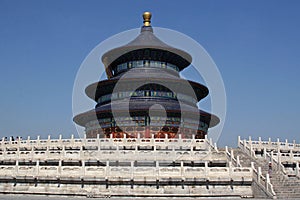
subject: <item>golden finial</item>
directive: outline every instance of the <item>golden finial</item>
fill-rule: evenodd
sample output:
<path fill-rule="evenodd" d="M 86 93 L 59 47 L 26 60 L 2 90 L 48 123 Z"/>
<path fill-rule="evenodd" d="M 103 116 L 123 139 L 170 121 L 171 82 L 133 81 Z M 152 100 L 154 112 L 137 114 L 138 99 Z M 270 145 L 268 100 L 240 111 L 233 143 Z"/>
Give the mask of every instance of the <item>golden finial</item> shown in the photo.
<path fill-rule="evenodd" d="M 144 26 L 151 26 L 151 16 L 152 16 L 150 12 L 144 12 L 143 15 L 144 22 L 143 20 L 144 23 Z"/>

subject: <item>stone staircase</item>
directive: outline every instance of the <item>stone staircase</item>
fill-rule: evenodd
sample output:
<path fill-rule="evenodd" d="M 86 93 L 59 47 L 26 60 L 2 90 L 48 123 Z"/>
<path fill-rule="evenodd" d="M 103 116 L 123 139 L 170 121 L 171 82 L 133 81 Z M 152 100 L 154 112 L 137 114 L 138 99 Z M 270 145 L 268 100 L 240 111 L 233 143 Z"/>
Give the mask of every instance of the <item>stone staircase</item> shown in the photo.
<path fill-rule="evenodd" d="M 296 199 L 294 198 L 300 199 L 300 180 L 296 177 L 287 177 L 287 176 L 282 174 L 282 172 L 275 172 L 274 177 L 272 174 L 271 181 L 271 182 L 273 185 L 274 190 L 277 195 L 278 198 L 281 199 L 290 199 L 288 198 Z"/>
<path fill-rule="evenodd" d="M 300 199 L 300 182 L 299 178 L 295 177 L 289 177 L 286 175 L 281 171 L 277 171 L 273 170 L 270 175 L 270 180 L 273 186 L 273 189 L 278 199 Z M 249 167 L 251 166 L 251 162 L 254 162 L 256 168 L 261 167 L 261 171 L 264 176 L 268 173 L 269 167 L 268 165 L 269 163 L 266 159 L 262 158 L 254 158 L 244 152 L 239 148 L 235 148 L 237 149 L 233 149 L 234 157 L 235 157 L 239 156 L 240 164 L 244 167 Z M 259 193 L 253 194 L 257 198 L 263 198 L 263 194 Z"/>
<path fill-rule="evenodd" d="M 256 168 L 261 167 L 262 169 L 262 173 L 265 174 L 268 172 L 263 170 L 268 170 L 267 166 L 266 168 L 265 165 L 265 164 L 253 158 L 244 152 L 239 148 L 235 148 L 237 149 L 233 149 L 233 153 L 235 158 L 239 157 L 239 161 L 242 167 L 251 167 L 251 163 L 254 162 Z M 252 186 L 253 192 L 254 199 L 255 198 L 263 199 L 268 198 L 268 196 L 254 181 Z"/>

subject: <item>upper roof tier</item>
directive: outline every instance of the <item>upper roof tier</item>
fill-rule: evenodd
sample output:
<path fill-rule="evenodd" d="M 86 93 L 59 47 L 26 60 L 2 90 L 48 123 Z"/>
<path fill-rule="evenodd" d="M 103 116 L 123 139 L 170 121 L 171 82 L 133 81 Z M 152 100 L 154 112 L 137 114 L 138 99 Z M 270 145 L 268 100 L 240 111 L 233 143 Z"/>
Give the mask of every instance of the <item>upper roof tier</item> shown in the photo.
<path fill-rule="evenodd" d="M 117 65 L 123 63 L 130 61 L 139 60 L 152 60 L 166 62 L 176 65 L 180 71 L 190 65 L 192 61 L 191 55 L 186 52 L 168 45 L 155 36 L 153 32 L 153 29 L 150 24 L 151 16 L 150 12 L 145 12 L 143 16 L 144 18 L 144 26 L 141 27 L 141 31 L 139 35 L 133 40 L 127 44 L 123 46 L 115 48 L 105 53 L 102 57 L 102 61 L 105 66 L 108 79 L 114 76 L 113 72 Z"/>

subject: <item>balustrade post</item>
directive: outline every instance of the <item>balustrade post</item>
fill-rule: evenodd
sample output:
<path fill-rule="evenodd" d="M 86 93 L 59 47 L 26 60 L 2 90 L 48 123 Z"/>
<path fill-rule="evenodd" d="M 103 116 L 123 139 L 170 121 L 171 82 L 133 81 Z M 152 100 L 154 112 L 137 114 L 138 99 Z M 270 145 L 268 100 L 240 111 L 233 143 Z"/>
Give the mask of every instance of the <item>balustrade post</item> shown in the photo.
<path fill-rule="evenodd" d="M 269 191 L 269 189 L 270 179 L 269 174 L 266 174 L 266 190 Z"/>
<path fill-rule="evenodd" d="M 214 143 L 214 147 L 217 152 L 218 152 L 218 150 L 217 143 Z"/>
<path fill-rule="evenodd" d="M 36 163 L 36 176 L 39 177 L 39 164 L 40 160 L 37 160 Z"/>
<path fill-rule="evenodd" d="M 66 157 L 65 145 L 63 145 L 62 148 L 62 155 L 63 157 L 62 158 Z"/>
<path fill-rule="evenodd" d="M 231 149 L 230 154 L 230 161 L 231 163 L 234 157 L 233 149 Z"/>
<path fill-rule="evenodd" d="M 74 136 L 75 135 L 71 134 L 71 145 L 74 145 L 75 141 L 74 140 Z"/>
<path fill-rule="evenodd" d="M 47 146 L 46 149 L 46 155 L 48 159 L 50 156 L 50 151 L 49 150 L 50 146 Z"/>
<path fill-rule="evenodd" d="M 127 142 L 127 135 L 125 134 L 123 134 L 123 141 L 122 139 L 123 144 L 126 144 Z M 118 145 L 119 145 L 119 144 L 118 143 Z"/>
<path fill-rule="evenodd" d="M 241 166 L 239 157 L 238 155 L 236 159 L 237 161 L 237 167 L 240 167 Z"/>
<path fill-rule="evenodd" d="M 258 181 L 259 183 L 261 178 L 262 172 L 261 171 L 261 167 L 258 167 L 258 172 L 257 170 L 258 175 L 257 179 Z"/>
<path fill-rule="evenodd" d="M 238 145 L 240 148 L 241 137 L 242 136 L 238 136 Z"/>
<path fill-rule="evenodd" d="M 249 140 L 250 144 L 250 156 L 254 157 L 253 152 L 253 145 L 250 137 L 249 136 L 250 142 Z"/>
<path fill-rule="evenodd" d="M 110 135 L 109 141 L 112 145 L 113 141 L 113 134 L 111 132 Z M 85 139 L 86 141 L 86 138 Z"/>
<path fill-rule="evenodd" d="M 134 168 L 135 170 L 134 165 L 134 161 L 131 161 L 131 179 L 133 182 L 134 178 Z"/>
<path fill-rule="evenodd" d="M 19 172 L 19 160 L 16 160 L 15 169 L 15 176 L 17 176 Z"/>
<path fill-rule="evenodd" d="M 277 157 L 278 165 L 278 169 L 281 170 L 281 156 L 280 147 L 277 151 Z"/>
<path fill-rule="evenodd" d="M 299 177 L 299 164 L 300 163 L 296 162 L 296 177 Z"/>
<path fill-rule="evenodd" d="M 27 139 L 27 145 L 31 144 L 30 143 L 30 136 L 28 136 Z"/>
<path fill-rule="evenodd" d="M 254 162 L 251 162 L 251 168 L 254 169 L 255 169 L 255 167 Z"/>
<path fill-rule="evenodd" d="M 280 141 L 278 137 L 277 140 L 277 149 L 280 149 Z"/>
<path fill-rule="evenodd" d="M 273 154 L 273 150 L 272 152 L 271 150 L 270 161 L 272 165 L 273 167 L 274 165 Z"/>
<path fill-rule="evenodd" d="M 209 179 L 209 175 L 208 170 L 209 170 L 208 166 L 208 162 L 206 160 L 204 164 L 206 165 L 204 166 L 205 168 L 204 172 L 205 170 L 205 179 L 208 180 Z"/>
<path fill-rule="evenodd" d="M 37 138 L 37 144 L 41 143 L 40 142 L 40 135 L 38 135 Z"/>
<path fill-rule="evenodd" d="M 82 167 L 81 165 L 82 169 L 81 173 L 82 171 L 82 177 L 84 180 L 85 174 L 85 160 L 81 160 Z"/>
<path fill-rule="evenodd" d="M 58 173 L 58 177 L 61 177 L 62 169 L 62 160 L 59 160 Z"/>
<path fill-rule="evenodd" d="M 267 155 L 266 147 L 263 148 L 263 154 L 265 160 L 267 156 L 266 153 Z"/>
<path fill-rule="evenodd" d="M 108 159 L 106 162 L 106 173 L 105 171 L 106 176 L 105 179 L 108 180 L 110 175 L 110 167 Z"/>
<path fill-rule="evenodd" d="M 228 164 L 229 170 L 229 174 L 231 181 L 232 179 L 232 175 L 233 169 L 232 162 L 229 162 Z"/>
<path fill-rule="evenodd" d="M 291 148 L 289 155 L 291 161 L 293 161 L 294 155 L 293 154 L 293 150 Z"/>
<path fill-rule="evenodd" d="M 97 140 L 98 148 L 98 152 L 102 151 L 101 150 L 101 147 L 100 134 L 97 134 Z"/>
<path fill-rule="evenodd" d="M 156 171 L 155 169 L 156 173 L 156 180 L 159 180 L 159 162 L 160 161 L 156 160 Z"/>
<path fill-rule="evenodd" d="M 49 144 L 51 140 L 51 135 L 49 133 L 47 140 L 48 145 Z"/>

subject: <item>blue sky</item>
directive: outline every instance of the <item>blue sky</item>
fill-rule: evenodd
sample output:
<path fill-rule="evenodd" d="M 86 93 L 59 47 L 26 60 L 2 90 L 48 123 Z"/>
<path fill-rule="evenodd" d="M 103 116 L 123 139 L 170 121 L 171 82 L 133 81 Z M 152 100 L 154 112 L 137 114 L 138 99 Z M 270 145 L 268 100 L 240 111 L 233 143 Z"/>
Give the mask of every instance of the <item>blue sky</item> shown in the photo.
<path fill-rule="evenodd" d="M 209 53 L 220 70 L 226 88 L 227 98 L 227 116 L 224 129 L 219 141 L 220 145 L 235 145 L 238 135 L 245 137 L 252 135 L 254 139 L 261 135 L 265 140 L 269 137 L 300 141 L 299 115 L 300 111 L 300 85 L 298 76 L 300 75 L 300 1 L 200 1 L 196 0 L 192 1 L 91 1 L 62 0 L 44 1 L 29 1 L 0 0 L 0 89 L 1 93 L 0 110 L 0 136 L 20 135 L 24 137 L 40 135 L 44 137 L 49 134 L 56 138 L 60 132 L 65 138 L 76 131 L 72 119 L 72 90 L 77 71 L 84 59 L 91 50 L 102 41 L 113 35 L 126 30 L 140 27 L 142 23 L 141 14 L 145 11 L 151 11 L 153 15 L 152 22 L 153 26 L 168 28 L 181 32 L 191 37 L 201 44 Z"/>

